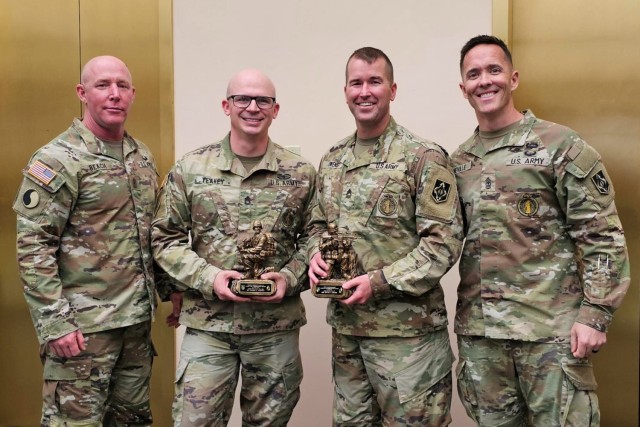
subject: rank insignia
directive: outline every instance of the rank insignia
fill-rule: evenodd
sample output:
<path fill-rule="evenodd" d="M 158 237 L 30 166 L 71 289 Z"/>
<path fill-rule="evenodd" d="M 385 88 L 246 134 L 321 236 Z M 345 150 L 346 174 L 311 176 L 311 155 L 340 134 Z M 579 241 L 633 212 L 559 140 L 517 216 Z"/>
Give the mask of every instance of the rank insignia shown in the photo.
<path fill-rule="evenodd" d="M 57 174 L 51 169 L 46 165 L 39 160 L 38 160 L 32 164 L 28 170 L 28 173 L 39 181 L 46 185 L 47 185 L 54 179 Z"/>
<path fill-rule="evenodd" d="M 32 189 L 28 189 L 22 196 L 22 202 L 25 207 L 29 209 L 33 209 L 34 208 L 38 205 L 39 201 L 39 195 L 36 190 Z"/>
<path fill-rule="evenodd" d="M 539 200 L 538 202 L 539 195 L 535 194 L 527 194 L 522 195 L 519 199 L 517 203 L 517 208 L 519 213 L 523 216 L 530 218 L 536 216 L 539 209 Z"/>
<path fill-rule="evenodd" d="M 431 195 L 432 199 L 438 204 L 443 203 L 447 200 L 450 193 L 451 188 L 451 184 L 448 183 L 439 179 L 438 178 L 435 182 Z"/>
<path fill-rule="evenodd" d="M 602 169 L 600 171 L 593 175 L 591 179 L 599 193 L 607 196 L 610 192 L 610 185 Z"/>
<path fill-rule="evenodd" d="M 396 200 L 392 194 L 383 194 L 380 199 L 378 203 L 378 208 L 381 213 L 386 216 L 390 216 L 394 215 L 397 211 L 398 205 Z"/>

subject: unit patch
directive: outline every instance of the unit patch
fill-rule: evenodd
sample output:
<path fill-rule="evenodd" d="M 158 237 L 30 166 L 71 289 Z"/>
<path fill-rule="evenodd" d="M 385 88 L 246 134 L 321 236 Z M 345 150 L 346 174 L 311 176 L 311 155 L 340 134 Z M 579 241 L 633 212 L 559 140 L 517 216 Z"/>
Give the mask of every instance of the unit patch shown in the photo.
<path fill-rule="evenodd" d="M 517 208 L 519 213 L 523 216 L 530 218 L 535 217 L 539 209 L 539 194 L 534 194 L 527 193 L 520 196 L 517 203 Z"/>
<path fill-rule="evenodd" d="M 610 185 L 602 169 L 594 175 L 593 175 L 591 179 L 599 193 L 603 195 L 608 195 L 610 192 Z"/>
<path fill-rule="evenodd" d="M 39 181 L 46 185 L 47 185 L 55 178 L 57 174 L 50 168 L 39 160 L 38 160 L 32 164 L 28 170 L 28 173 Z"/>
<path fill-rule="evenodd" d="M 386 193 L 382 195 L 378 203 L 378 208 L 379 212 L 386 216 L 391 216 L 397 213 L 398 207 L 398 203 L 396 199 L 393 194 Z"/>
<path fill-rule="evenodd" d="M 29 209 L 31 209 L 35 208 L 38 204 L 40 199 L 38 192 L 34 189 L 27 189 L 22 196 L 22 202 L 25 207 Z"/>
<path fill-rule="evenodd" d="M 293 209 L 284 209 L 281 215 L 281 217 L 282 225 L 287 229 L 291 229 L 293 226 L 295 222 L 295 213 Z"/>
<path fill-rule="evenodd" d="M 447 200 L 451 189 L 451 184 L 442 180 L 437 179 L 432 190 L 431 196 L 434 201 L 438 204 L 443 203 Z"/>

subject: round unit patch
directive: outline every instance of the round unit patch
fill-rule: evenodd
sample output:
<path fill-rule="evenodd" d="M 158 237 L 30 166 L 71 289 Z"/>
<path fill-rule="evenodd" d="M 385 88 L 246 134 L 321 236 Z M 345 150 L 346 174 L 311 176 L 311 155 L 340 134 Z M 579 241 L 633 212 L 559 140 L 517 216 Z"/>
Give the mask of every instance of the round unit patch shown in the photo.
<path fill-rule="evenodd" d="M 397 202 L 394 197 L 390 194 L 383 194 L 380 199 L 378 206 L 379 211 L 385 216 L 389 216 L 394 215 L 397 211 L 398 207 Z"/>
<path fill-rule="evenodd" d="M 25 191 L 22 196 L 22 202 L 25 207 L 29 209 L 33 209 L 34 208 L 38 205 L 40 197 L 37 191 L 33 189 L 28 189 L 30 190 Z"/>
<path fill-rule="evenodd" d="M 522 216 L 529 217 L 535 217 L 539 209 L 539 203 L 535 195 L 527 194 L 523 194 L 519 199 L 517 203 L 517 207 L 518 211 Z"/>

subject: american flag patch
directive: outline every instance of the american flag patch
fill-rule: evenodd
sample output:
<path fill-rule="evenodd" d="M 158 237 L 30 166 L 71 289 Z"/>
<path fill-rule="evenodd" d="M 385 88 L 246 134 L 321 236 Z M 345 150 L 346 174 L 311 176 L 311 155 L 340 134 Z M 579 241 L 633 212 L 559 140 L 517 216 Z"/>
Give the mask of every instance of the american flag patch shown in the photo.
<path fill-rule="evenodd" d="M 43 163 L 38 160 L 31 165 L 28 171 L 29 174 L 37 179 L 46 185 L 47 185 L 56 177 L 56 173 Z"/>

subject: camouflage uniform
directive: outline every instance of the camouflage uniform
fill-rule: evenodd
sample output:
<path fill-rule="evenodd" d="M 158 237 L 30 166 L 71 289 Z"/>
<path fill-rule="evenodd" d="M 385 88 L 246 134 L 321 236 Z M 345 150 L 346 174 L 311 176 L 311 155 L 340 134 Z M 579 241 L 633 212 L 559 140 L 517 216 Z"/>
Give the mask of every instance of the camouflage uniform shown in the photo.
<path fill-rule="evenodd" d="M 161 189 L 153 231 L 154 256 L 167 273 L 182 284 L 185 291 L 180 323 L 187 326 L 187 335 L 200 336 L 202 339 L 188 339 L 183 344 L 177 375 L 176 399 L 174 403 L 175 425 L 226 425 L 231 411 L 240 353 L 244 357 L 248 354 L 247 343 L 263 343 L 267 349 L 276 346 L 281 357 L 274 366 L 265 358 L 263 364 L 252 362 L 243 363 L 243 377 L 250 373 L 263 380 L 241 392 L 241 405 L 253 411 L 243 411 L 243 421 L 255 425 L 285 425 L 298 399 L 302 368 L 297 343 L 298 329 L 306 323 L 305 309 L 299 294 L 308 288 L 305 237 L 298 237 L 307 221 L 308 205 L 313 195 L 315 186 L 315 170 L 307 161 L 270 141 L 266 153 L 260 162 L 249 175 L 231 150 L 228 134 L 222 141 L 205 146 L 186 155 L 174 165 Z M 283 274 L 287 281 L 287 294 L 279 304 L 252 302 L 240 303 L 218 300 L 213 291 L 214 278 L 222 270 L 233 270 L 239 262 L 237 244 L 254 235 L 251 224 L 255 220 L 260 220 L 264 231 L 270 233 L 276 241 L 276 255 L 269 258 L 265 266 Z M 200 409 L 203 394 L 209 401 L 205 410 Z"/>
<path fill-rule="evenodd" d="M 17 216 L 17 255 L 24 291 L 39 341 L 43 346 L 45 387 L 43 425 L 67 417 L 70 425 L 75 425 L 71 420 L 90 419 L 99 424 L 106 400 L 106 413 L 115 413 L 121 421 L 145 424 L 151 421 L 148 398 L 148 382 L 153 351 L 148 331 L 155 304 L 150 237 L 150 229 L 157 186 L 157 173 L 153 158 L 148 148 L 125 133 L 123 143 L 124 163 L 106 155 L 107 149 L 77 118 L 68 130 L 37 151 L 30 160 L 14 205 Z M 134 333 L 143 349 L 144 361 L 136 354 L 145 389 L 135 396 L 128 393 L 130 381 L 117 376 L 129 361 L 119 350 L 109 353 L 99 377 L 90 383 L 85 381 L 96 361 L 90 350 L 70 359 L 58 358 L 46 352 L 46 343 L 80 329 L 91 347 L 92 334 L 113 335 L 113 340 L 122 340 L 127 328 L 139 329 L 142 324 L 146 332 Z M 73 393 L 95 396 L 94 401 L 67 412 L 59 402 L 73 400 Z M 111 386 L 119 390 L 107 397 L 101 388 L 111 380 Z"/>
<path fill-rule="evenodd" d="M 320 240 L 328 223 L 334 223 L 356 236 L 353 246 L 358 257 L 358 274 L 369 274 L 374 298 L 364 305 L 345 305 L 335 301 L 328 302 L 327 321 L 334 328 L 333 355 L 335 389 L 334 408 L 334 425 L 379 425 L 382 419 L 389 425 L 442 425 L 450 422 L 449 411 L 452 355 L 446 330 L 447 316 L 440 279 L 456 261 L 461 249 L 462 225 L 455 182 L 446 153 L 436 144 L 418 138 L 392 120 L 373 148 L 373 154 L 355 158 L 353 152 L 356 141 L 355 134 L 339 142 L 321 160 L 318 181 L 317 203 L 312 210 L 311 236 L 308 255 L 318 252 Z M 430 368 L 405 375 L 412 368 L 409 359 Z M 423 352 L 416 359 L 416 341 L 424 341 Z M 368 347 L 376 355 L 377 365 L 369 364 Z M 348 395 L 360 395 L 363 399 L 345 400 Z M 414 414 L 413 406 L 421 406 L 422 414 Z M 440 330 L 445 338 L 435 339 Z M 375 380 L 377 376 L 386 378 L 386 382 Z M 444 392 L 430 394 L 440 387 Z M 423 401 L 425 395 L 431 395 L 431 400 Z"/>
<path fill-rule="evenodd" d="M 481 425 L 496 425 L 512 417 L 514 426 L 528 416 L 535 425 L 562 425 L 561 418 L 571 417 L 571 410 L 590 414 L 592 409 L 576 406 L 578 400 L 598 410 L 591 361 L 572 357 L 570 350 L 570 331 L 575 321 L 605 332 L 629 285 L 629 267 L 623 231 L 614 203 L 614 190 L 598 153 L 569 128 L 538 119 L 528 110 L 519 125 L 486 152 L 477 132 L 452 155 L 465 218 L 466 241 L 460 265 L 460 281 L 455 328 L 460 344 L 459 379 L 461 396 L 471 417 Z M 541 381 L 539 365 L 555 364 L 544 369 L 562 369 L 566 375 L 556 375 L 553 380 Z M 500 389 L 508 381 L 503 364 L 522 366 L 511 372 L 511 381 L 521 382 L 512 388 Z M 484 391 L 480 401 L 472 390 L 480 387 Z M 522 394 L 526 393 L 528 410 L 521 404 Z M 487 362 L 489 351 L 496 357 Z M 562 390 L 562 405 L 557 402 Z M 533 405 L 534 398 L 543 400 Z"/>

